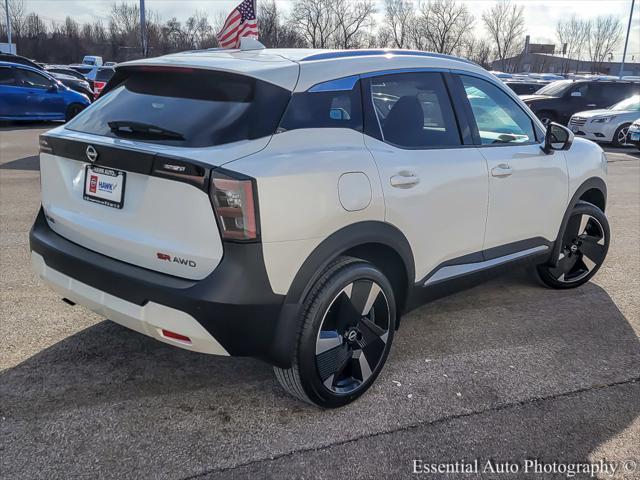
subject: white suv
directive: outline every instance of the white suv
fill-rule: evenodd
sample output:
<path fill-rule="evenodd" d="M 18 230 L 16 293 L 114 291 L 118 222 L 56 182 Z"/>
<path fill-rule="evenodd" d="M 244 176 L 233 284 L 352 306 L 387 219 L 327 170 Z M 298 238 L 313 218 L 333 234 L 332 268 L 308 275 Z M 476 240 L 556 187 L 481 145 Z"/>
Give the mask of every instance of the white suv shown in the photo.
<path fill-rule="evenodd" d="M 72 121 L 41 136 L 42 209 L 30 235 L 33 267 L 69 303 L 79 303 L 118 323 L 171 345 L 211 354 L 259 357 L 274 365 L 277 378 L 291 395 L 324 407 L 337 407 L 352 401 L 369 388 L 385 363 L 401 314 L 450 291 L 470 285 L 493 271 L 533 263 L 546 286 L 572 288 L 589 280 L 603 263 L 609 244 L 609 228 L 604 213 L 606 197 L 606 160 L 600 147 L 553 123 L 547 131 L 515 94 L 479 66 L 458 58 L 422 52 L 377 50 L 335 51 L 266 49 L 253 51 L 197 51 L 120 64 L 104 95 Z"/>

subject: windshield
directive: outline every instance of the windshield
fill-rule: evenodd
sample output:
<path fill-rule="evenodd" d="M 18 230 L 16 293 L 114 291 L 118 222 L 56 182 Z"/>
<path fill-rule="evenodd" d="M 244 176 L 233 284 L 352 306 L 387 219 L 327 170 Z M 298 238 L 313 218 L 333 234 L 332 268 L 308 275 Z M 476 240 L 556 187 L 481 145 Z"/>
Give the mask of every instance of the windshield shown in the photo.
<path fill-rule="evenodd" d="M 640 111 L 640 95 L 635 95 L 631 97 L 621 101 L 608 108 L 611 110 L 618 111 Z"/>
<path fill-rule="evenodd" d="M 536 92 L 536 94 L 543 95 L 558 97 L 562 96 L 571 86 L 571 85 L 575 83 L 571 80 L 562 80 L 558 81 L 555 81 L 545 86 Z"/>
<path fill-rule="evenodd" d="M 268 136 L 274 134 L 292 92 L 271 84 L 246 76 L 224 72 L 146 67 L 145 69 L 119 73 L 118 77 L 113 79 L 116 83 L 108 93 L 67 124 L 66 129 L 105 136 L 135 138 L 141 141 L 186 147 L 205 147 Z M 171 132 L 171 135 L 149 135 L 149 131 Z"/>

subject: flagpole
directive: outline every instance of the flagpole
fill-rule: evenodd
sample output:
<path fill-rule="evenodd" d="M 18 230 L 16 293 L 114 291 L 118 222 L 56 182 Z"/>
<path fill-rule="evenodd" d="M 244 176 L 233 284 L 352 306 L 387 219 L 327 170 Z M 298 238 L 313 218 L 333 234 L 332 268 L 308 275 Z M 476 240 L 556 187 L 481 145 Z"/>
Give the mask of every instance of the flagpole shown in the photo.
<path fill-rule="evenodd" d="M 9 5 L 8 0 L 5 0 L 6 26 L 7 24 L 7 33 L 9 49 L 9 53 L 18 53 L 12 51 L 12 30 L 10 20 L 9 9 Z"/>
<path fill-rule="evenodd" d="M 146 28 L 145 1 L 146 0 L 140 0 L 140 23 L 141 33 L 142 49 L 142 53 L 143 57 L 147 57 L 148 55 L 147 35 Z"/>
<path fill-rule="evenodd" d="M 626 36 L 622 60 L 619 73 L 619 78 L 622 78 L 623 74 L 626 56 L 629 38 L 632 21 L 635 0 L 632 0 L 630 13 L 629 16 L 628 26 Z"/>

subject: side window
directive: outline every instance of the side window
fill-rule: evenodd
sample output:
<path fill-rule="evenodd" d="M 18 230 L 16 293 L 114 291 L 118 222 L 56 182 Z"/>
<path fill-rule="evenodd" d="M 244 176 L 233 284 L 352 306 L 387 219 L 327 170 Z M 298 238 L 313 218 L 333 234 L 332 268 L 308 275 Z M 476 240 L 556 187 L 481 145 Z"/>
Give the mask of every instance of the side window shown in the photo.
<path fill-rule="evenodd" d="M 590 94 L 592 93 L 589 84 L 585 82 L 586 83 L 581 83 L 577 85 L 570 90 L 570 96 L 585 97 Z M 574 94 L 580 94 L 578 95 L 572 95 Z"/>
<path fill-rule="evenodd" d="M 25 87 L 38 88 L 42 88 L 47 89 L 52 86 L 52 82 L 46 77 L 35 72 L 27 70 L 20 69 L 21 84 Z"/>
<path fill-rule="evenodd" d="M 372 77 L 371 82 L 371 99 L 382 131 L 383 141 L 402 148 L 418 148 L 451 147 L 461 146 L 461 140 L 450 99 L 442 77 L 439 73 L 403 73 Z"/>
<path fill-rule="evenodd" d="M 482 145 L 486 145 L 510 143 L 516 144 L 536 142 L 533 124 L 530 118 L 513 99 L 498 87 L 487 81 L 472 76 L 460 75 L 475 120 Z"/>
<path fill-rule="evenodd" d="M 0 86 L 12 86 L 16 85 L 16 79 L 14 69 L 8 68 L 0 68 Z"/>
<path fill-rule="evenodd" d="M 360 83 L 356 82 L 352 90 L 310 92 L 310 91 L 293 94 L 281 122 L 279 131 L 307 128 L 344 128 L 362 131 L 363 124 L 361 102 Z"/>

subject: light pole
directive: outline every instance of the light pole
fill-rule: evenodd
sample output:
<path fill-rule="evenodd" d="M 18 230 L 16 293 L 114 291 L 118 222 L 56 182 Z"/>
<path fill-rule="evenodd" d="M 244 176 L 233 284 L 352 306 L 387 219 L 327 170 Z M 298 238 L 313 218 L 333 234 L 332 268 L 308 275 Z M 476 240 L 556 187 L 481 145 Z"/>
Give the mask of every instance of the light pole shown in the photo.
<path fill-rule="evenodd" d="M 630 32 L 635 1 L 636 0 L 632 0 L 630 13 L 629 16 L 628 26 L 626 36 L 622 60 L 619 73 L 619 78 L 622 78 L 623 74 L 624 67 L 627 49 Z"/>
<path fill-rule="evenodd" d="M 142 51 L 143 57 L 147 57 L 148 55 L 147 35 L 146 28 L 145 4 L 145 0 L 140 0 L 140 25 L 141 31 Z"/>
<path fill-rule="evenodd" d="M 8 0 L 5 0 L 6 26 L 7 24 L 7 33 L 9 49 L 9 53 L 16 53 L 12 51 L 12 31 L 10 21 L 9 9 L 9 5 Z"/>

